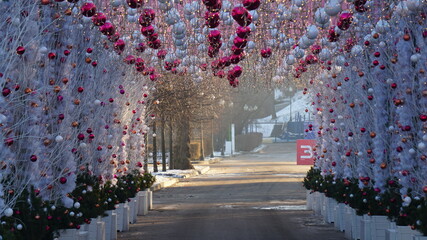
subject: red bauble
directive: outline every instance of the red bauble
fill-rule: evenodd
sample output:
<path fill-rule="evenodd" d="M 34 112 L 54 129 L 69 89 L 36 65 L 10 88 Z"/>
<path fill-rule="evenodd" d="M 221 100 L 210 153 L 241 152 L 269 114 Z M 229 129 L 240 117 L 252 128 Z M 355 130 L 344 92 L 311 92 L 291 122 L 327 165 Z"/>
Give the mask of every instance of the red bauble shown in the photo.
<path fill-rule="evenodd" d="M 102 12 L 97 12 L 99 13 L 95 13 L 92 18 L 92 21 L 95 26 L 102 26 L 106 23 L 107 19 L 104 13 Z"/>
<path fill-rule="evenodd" d="M 165 59 L 165 58 L 167 54 L 167 50 L 159 50 L 157 54 L 157 57 L 160 59 Z"/>
<path fill-rule="evenodd" d="M 77 139 L 81 141 L 84 140 L 85 136 L 85 135 L 81 133 L 79 134 L 78 134 L 77 138 L 79 138 Z"/>
<path fill-rule="evenodd" d="M 144 0 L 126 0 L 127 4 L 130 8 L 138 8 L 143 6 L 144 2 Z"/>
<path fill-rule="evenodd" d="M 206 11 L 205 14 L 205 20 L 206 20 L 205 24 L 210 28 L 214 28 L 219 26 L 220 22 L 220 16 L 218 12 L 212 12 Z"/>
<path fill-rule="evenodd" d="M 235 21 L 241 26 L 247 26 L 251 24 L 252 22 L 252 17 L 251 15 L 246 8 L 242 7 L 234 7 L 232 11 L 232 16 Z"/>
<path fill-rule="evenodd" d="M 237 37 L 238 36 L 242 38 L 247 38 L 249 37 L 251 32 L 251 28 L 247 26 L 241 27 L 243 26 L 239 26 L 236 30 Z"/>
<path fill-rule="evenodd" d="M 4 144 L 7 146 L 11 146 L 14 142 L 13 138 L 7 138 L 5 139 L 4 140 Z"/>
<path fill-rule="evenodd" d="M 136 58 L 135 63 L 136 67 L 144 67 L 144 60 L 141 58 Z"/>
<path fill-rule="evenodd" d="M 114 25 L 110 22 L 106 22 L 101 26 L 99 28 L 100 32 L 103 34 L 107 36 L 111 36 L 115 34 L 116 30 Z"/>
<path fill-rule="evenodd" d="M 48 58 L 51 59 L 51 60 L 56 58 L 56 54 L 51 52 L 49 53 L 48 54 Z"/>
<path fill-rule="evenodd" d="M 253 10 L 257 9 L 260 5 L 260 0 L 243 0 L 243 4 L 246 9 L 249 10 Z"/>
<path fill-rule="evenodd" d="M 319 54 L 321 50 L 321 46 L 317 45 L 312 45 L 311 47 L 311 51 L 312 53 L 317 55 L 318 54 Z"/>
<path fill-rule="evenodd" d="M 18 48 L 17 46 L 16 53 L 19 55 L 21 55 L 25 53 L 25 48 L 23 46 L 19 46 Z"/>
<path fill-rule="evenodd" d="M 144 9 L 139 18 L 139 22 L 141 26 L 149 26 L 155 18 L 155 11 L 152 9 L 146 9 L 148 8 Z"/>
<path fill-rule="evenodd" d="M 423 188 L 423 192 L 427 194 L 427 186 L 424 186 Z"/>
<path fill-rule="evenodd" d="M 90 2 L 87 2 L 83 4 L 81 8 L 81 12 L 83 16 L 90 17 L 94 16 L 96 12 L 96 8 L 95 4 Z"/>
<path fill-rule="evenodd" d="M 147 42 L 147 45 L 151 48 L 155 49 L 159 49 L 161 46 L 161 41 L 159 39 L 155 39 L 157 40 Z"/>
<path fill-rule="evenodd" d="M 427 115 L 423 114 L 421 115 L 420 116 L 420 120 L 424 122 L 427 121 Z"/>
<path fill-rule="evenodd" d="M 269 58 L 271 56 L 271 52 L 272 53 L 270 48 L 266 48 L 268 49 L 262 49 L 261 52 L 261 56 L 264 58 Z"/>
<path fill-rule="evenodd" d="M 82 87 L 78 87 L 77 90 L 80 94 L 81 93 L 84 91 L 84 88 Z"/>
<path fill-rule="evenodd" d="M 215 43 L 220 41 L 221 39 L 221 32 L 218 30 L 212 30 L 208 35 L 208 41 L 211 43 Z"/>
<path fill-rule="evenodd" d="M 10 89 L 5 87 L 4 89 L 3 87 L 2 94 L 5 98 L 7 96 L 11 93 L 11 90 Z"/>
<path fill-rule="evenodd" d="M 144 27 L 141 28 L 141 33 L 146 37 L 153 34 L 155 31 L 154 27 L 151 25 Z"/>
<path fill-rule="evenodd" d="M 65 184 L 67 182 L 67 178 L 63 177 L 60 177 L 59 181 L 61 184 Z"/>
<path fill-rule="evenodd" d="M 202 1 L 205 6 L 214 6 L 218 4 L 218 0 L 204 0 Z"/>
<path fill-rule="evenodd" d="M 31 154 L 30 159 L 32 162 L 36 162 L 37 160 L 37 156 L 36 155 L 32 155 Z"/>
<path fill-rule="evenodd" d="M 47 5 L 51 3 L 50 0 L 41 0 L 41 5 Z"/>
<path fill-rule="evenodd" d="M 144 43 L 140 43 L 136 46 L 135 50 L 142 53 L 143 52 L 145 51 L 146 47 Z"/>
<path fill-rule="evenodd" d="M 336 162 L 335 161 L 330 164 L 334 167 L 336 166 Z"/>
<path fill-rule="evenodd" d="M 238 37 L 235 37 L 233 41 L 235 47 L 236 46 L 238 48 L 244 48 L 247 44 L 247 40 L 243 38 L 241 38 L 237 36 Z"/>
<path fill-rule="evenodd" d="M 342 13 L 337 23 L 337 27 L 342 30 L 347 30 L 349 28 L 352 21 L 353 20 L 352 15 L 351 13 Z"/>
<path fill-rule="evenodd" d="M 125 42 L 121 39 L 120 39 L 116 42 L 115 42 L 114 46 L 114 50 L 119 54 L 120 54 L 124 51 L 125 47 Z"/>
<path fill-rule="evenodd" d="M 124 60 L 125 63 L 130 65 L 135 63 L 136 61 L 135 57 L 132 55 L 128 55 Z"/>

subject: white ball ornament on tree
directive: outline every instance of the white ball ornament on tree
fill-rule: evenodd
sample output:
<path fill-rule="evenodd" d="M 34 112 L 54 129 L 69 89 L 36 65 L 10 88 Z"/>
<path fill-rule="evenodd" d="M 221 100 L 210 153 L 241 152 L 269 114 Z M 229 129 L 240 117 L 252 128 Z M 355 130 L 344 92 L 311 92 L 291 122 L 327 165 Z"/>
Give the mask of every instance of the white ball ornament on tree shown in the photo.
<path fill-rule="evenodd" d="M 17 230 L 22 230 L 23 229 L 23 225 L 22 224 L 18 224 L 16 227 Z"/>
<path fill-rule="evenodd" d="M 422 150 L 421 151 L 426 149 L 426 144 L 424 142 L 420 142 L 420 144 L 419 142 L 417 146 L 418 150 Z"/>
<path fill-rule="evenodd" d="M 423 141 L 427 141 L 427 134 L 426 134 L 422 136 Z"/>
<path fill-rule="evenodd" d="M 63 142 L 64 139 L 63 138 L 61 135 L 59 135 L 55 137 L 55 142 L 59 143 Z"/>
<path fill-rule="evenodd" d="M 383 34 L 389 31 L 390 29 L 390 23 L 389 25 L 388 21 L 384 20 L 379 20 L 376 25 L 375 28 L 375 30 L 379 33 Z"/>
<path fill-rule="evenodd" d="M 325 13 L 330 16 L 336 16 L 342 9 L 341 10 L 341 5 L 339 1 L 337 0 L 330 0 L 325 4 L 324 9 Z"/>
<path fill-rule="evenodd" d="M 6 210 L 5 208 L 4 215 L 7 217 L 9 217 L 13 215 L 13 209 L 11 208 L 7 208 Z"/>
<path fill-rule="evenodd" d="M 75 216 L 75 212 L 71 211 L 69 214 L 70 217 L 74 217 Z"/>
<path fill-rule="evenodd" d="M 81 205 L 79 202 L 75 202 L 74 204 L 74 208 L 79 209 Z"/>
<path fill-rule="evenodd" d="M 308 39 L 316 39 L 319 33 L 319 32 L 316 26 L 314 25 L 310 25 L 307 29 L 306 35 Z"/>
<path fill-rule="evenodd" d="M 412 12 L 418 12 L 421 8 L 422 10 L 423 4 L 421 0 L 407 0 L 406 3 L 407 8 Z"/>

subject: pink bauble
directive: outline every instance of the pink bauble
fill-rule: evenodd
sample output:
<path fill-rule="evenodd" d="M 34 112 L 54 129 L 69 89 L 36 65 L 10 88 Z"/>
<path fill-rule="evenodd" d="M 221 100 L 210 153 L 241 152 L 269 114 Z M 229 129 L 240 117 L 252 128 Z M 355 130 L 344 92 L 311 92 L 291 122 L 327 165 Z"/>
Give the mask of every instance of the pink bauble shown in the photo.
<path fill-rule="evenodd" d="M 136 61 L 135 57 L 132 55 L 128 55 L 124 60 L 125 63 L 130 65 L 135 63 Z"/>
<path fill-rule="evenodd" d="M 138 8 L 143 6 L 144 2 L 144 0 L 126 0 L 127 5 L 131 8 Z"/>
<path fill-rule="evenodd" d="M 21 55 L 25 53 L 25 48 L 26 47 L 21 46 L 17 47 L 16 52 L 18 55 Z"/>
<path fill-rule="evenodd" d="M 142 27 L 141 29 L 141 33 L 146 37 L 153 34 L 155 31 L 154 27 L 151 25 L 150 25 L 146 27 Z"/>
<path fill-rule="evenodd" d="M 60 177 L 59 181 L 61 184 L 65 184 L 67 182 L 67 178 L 63 177 Z"/>
<path fill-rule="evenodd" d="M 236 46 L 238 48 L 244 48 L 247 44 L 247 40 L 243 38 L 241 38 L 237 36 L 237 37 L 234 38 L 233 42 L 234 46 Z"/>
<path fill-rule="evenodd" d="M 119 54 L 123 52 L 125 48 L 125 44 L 126 45 L 124 41 L 121 39 L 120 39 L 116 42 L 115 42 L 114 46 L 114 50 Z"/>
<path fill-rule="evenodd" d="M 115 34 L 116 30 L 114 25 L 110 22 L 106 22 L 101 26 L 99 28 L 100 32 L 103 34 L 107 36 L 111 36 Z"/>
<path fill-rule="evenodd" d="M 136 46 L 135 50 L 142 53 L 143 52 L 145 51 L 146 47 L 144 43 L 140 43 Z"/>
<path fill-rule="evenodd" d="M 240 26 L 236 29 L 236 34 L 241 38 L 247 38 L 249 37 L 251 32 L 251 28 L 247 26 L 244 27 Z"/>
<path fill-rule="evenodd" d="M 94 3 L 90 2 L 87 2 L 83 4 L 81 8 L 81 12 L 83 16 L 87 17 L 91 17 L 95 15 L 96 11 L 96 7 Z"/>
<path fill-rule="evenodd" d="M 253 10 L 257 9 L 260 5 L 260 0 L 243 0 L 243 6 L 248 10 Z"/>
<path fill-rule="evenodd" d="M 165 59 L 165 58 L 167 54 L 167 50 L 159 50 L 157 54 L 157 57 L 160 59 Z"/>
<path fill-rule="evenodd" d="M 261 56 L 264 58 L 268 58 L 270 57 L 272 52 L 270 48 L 265 48 L 267 49 L 261 49 Z"/>
<path fill-rule="evenodd" d="M 97 12 L 99 13 L 95 13 L 92 18 L 92 23 L 96 26 L 101 26 L 105 24 L 107 20 L 107 19 L 104 13 L 102 12 Z"/>
<path fill-rule="evenodd" d="M 155 11 L 152 9 L 144 9 L 139 18 L 139 22 L 141 26 L 146 27 L 150 25 L 155 18 Z"/>

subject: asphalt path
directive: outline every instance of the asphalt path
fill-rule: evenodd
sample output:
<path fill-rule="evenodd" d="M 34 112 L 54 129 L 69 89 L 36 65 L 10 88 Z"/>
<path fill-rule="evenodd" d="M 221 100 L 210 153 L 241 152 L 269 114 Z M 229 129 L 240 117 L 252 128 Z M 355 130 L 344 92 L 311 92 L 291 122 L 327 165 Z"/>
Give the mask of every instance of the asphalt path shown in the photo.
<path fill-rule="evenodd" d="M 332 224 L 328 224 L 322 221 L 320 217 L 314 216 L 312 211 L 305 210 L 305 190 L 302 186 L 301 182 L 309 166 L 296 166 L 295 161 L 296 156 L 294 143 L 276 143 L 267 145 L 264 149 L 257 153 L 239 155 L 235 157 L 225 159 L 216 164 L 210 165 L 211 169 L 207 174 L 183 180 L 174 186 L 154 193 L 153 199 L 154 208 L 147 216 L 139 217 L 137 224 L 131 224 L 130 231 L 117 234 L 120 240 L 217 240 L 332 240 L 345 239 L 344 234 L 335 230 Z"/>

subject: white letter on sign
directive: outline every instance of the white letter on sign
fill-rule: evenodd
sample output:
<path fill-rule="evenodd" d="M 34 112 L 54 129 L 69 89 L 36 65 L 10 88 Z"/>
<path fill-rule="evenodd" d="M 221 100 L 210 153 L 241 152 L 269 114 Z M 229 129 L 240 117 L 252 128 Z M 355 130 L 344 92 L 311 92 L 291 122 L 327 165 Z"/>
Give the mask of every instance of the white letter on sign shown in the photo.
<path fill-rule="evenodd" d="M 301 145 L 301 148 L 304 149 L 305 149 L 304 152 L 306 154 L 310 154 L 308 155 L 302 156 L 299 158 L 304 159 L 308 159 L 313 158 L 312 147 L 309 145 Z"/>

